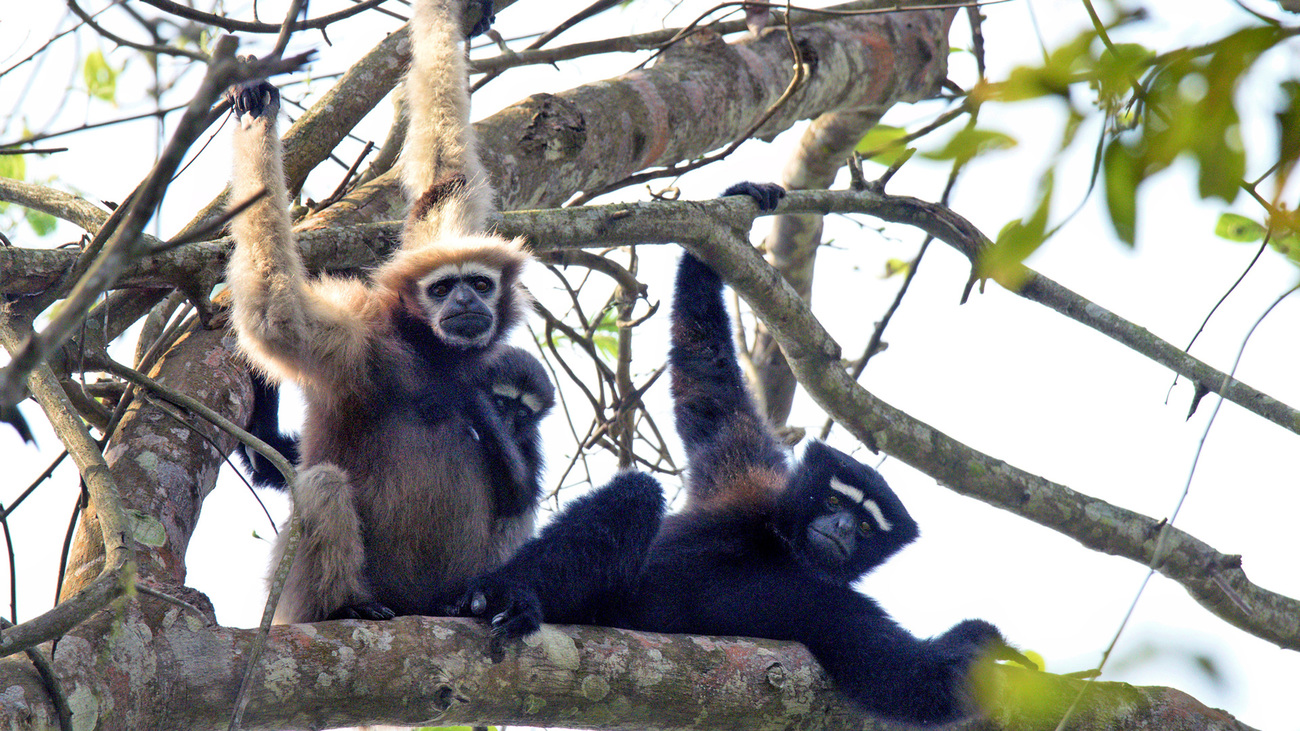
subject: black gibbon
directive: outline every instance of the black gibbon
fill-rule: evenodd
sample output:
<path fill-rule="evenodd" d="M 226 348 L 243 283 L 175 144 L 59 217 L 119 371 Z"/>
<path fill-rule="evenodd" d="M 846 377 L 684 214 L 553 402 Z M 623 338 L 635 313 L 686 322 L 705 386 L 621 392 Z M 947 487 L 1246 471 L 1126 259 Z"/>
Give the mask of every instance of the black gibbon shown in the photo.
<path fill-rule="evenodd" d="M 798 463 L 790 467 L 746 389 L 736 358 L 720 277 L 694 256 L 684 254 L 678 269 L 672 319 L 670 362 L 676 423 L 689 458 L 688 499 L 683 512 L 663 518 L 659 485 L 646 475 L 624 474 L 604 489 L 575 502 L 502 567 L 474 581 L 456 609 L 463 615 L 491 617 L 497 641 L 531 632 L 540 622 L 587 623 L 653 632 L 748 636 L 803 642 L 847 697 L 867 712 L 920 726 L 943 724 L 977 713 L 972 678 L 989 658 L 1028 661 L 1006 644 L 997 628 L 982 620 L 964 620 L 937 637 L 921 640 L 896 624 L 876 602 L 851 588 L 852 583 L 918 537 L 917 526 L 891 488 L 873 469 L 822 443 L 810 441 Z M 776 187 L 739 184 L 723 194 L 751 194 L 763 208 L 775 207 Z"/>
<path fill-rule="evenodd" d="M 525 314 L 530 301 L 518 278 L 529 257 L 522 244 L 484 232 L 493 197 L 469 126 L 466 66 L 460 43 L 464 0 L 423 0 L 414 4 L 411 25 L 413 59 L 405 85 L 411 120 L 401 160 L 403 185 L 412 203 L 398 251 L 366 279 L 308 278 L 291 233 L 277 124 L 279 92 L 265 81 L 241 85 L 228 92 L 236 114 L 231 201 L 238 203 L 267 192 L 231 224 L 236 244 L 227 273 L 241 349 L 271 382 L 296 381 L 302 389 L 307 407 L 293 497 L 303 528 L 302 540 L 277 612 L 277 622 L 299 622 L 344 617 L 382 619 L 401 614 L 439 614 L 467 579 L 502 564 L 533 532 L 541 455 L 536 425 L 554 403 L 552 385 L 537 360 L 503 341 Z"/>

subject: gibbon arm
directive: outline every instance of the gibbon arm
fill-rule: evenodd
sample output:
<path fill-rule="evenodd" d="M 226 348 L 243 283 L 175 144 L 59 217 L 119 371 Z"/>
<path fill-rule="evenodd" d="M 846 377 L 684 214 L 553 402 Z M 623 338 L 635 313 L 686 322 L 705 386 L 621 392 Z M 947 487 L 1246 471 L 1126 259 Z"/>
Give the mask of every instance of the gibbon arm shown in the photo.
<path fill-rule="evenodd" d="M 493 191 L 480 163 L 476 140 L 469 122 L 469 98 L 465 52 L 460 45 L 466 0 L 425 0 L 413 4 L 410 24 L 412 59 L 405 86 L 409 125 L 400 161 L 404 190 L 413 207 L 407 230 L 407 245 L 484 231 L 487 214 L 493 209 Z M 454 176 L 463 176 L 465 188 L 453 186 L 456 195 L 434 194 L 426 204 L 420 200 L 437 185 L 445 189 Z M 491 2 L 484 2 L 485 17 L 490 17 Z"/>
<path fill-rule="evenodd" d="M 675 422 L 691 467 L 687 485 L 692 501 L 709 501 L 723 496 L 718 488 L 725 483 L 735 489 L 752 481 L 737 479 L 743 475 L 751 475 L 760 482 L 769 476 L 786 472 L 785 457 L 753 400 L 737 361 L 735 345 L 723 295 L 724 283 L 715 271 L 688 252 L 684 252 L 677 271 L 671 319 L 671 343 L 669 358 Z M 748 195 L 765 211 L 773 210 L 785 192 L 777 185 L 742 182 L 728 188 L 722 195 Z"/>
<path fill-rule="evenodd" d="M 265 191 L 260 199 L 234 219 L 231 227 L 237 246 L 228 266 L 228 281 L 233 293 L 233 316 L 244 349 L 276 380 L 295 379 L 328 389 L 363 380 L 366 340 L 375 308 L 366 290 L 356 283 L 335 283 L 331 289 L 309 280 L 292 235 L 276 117 L 279 109 L 279 91 L 263 80 L 235 86 L 228 92 L 238 123 L 233 135 L 232 205 L 238 205 Z"/>

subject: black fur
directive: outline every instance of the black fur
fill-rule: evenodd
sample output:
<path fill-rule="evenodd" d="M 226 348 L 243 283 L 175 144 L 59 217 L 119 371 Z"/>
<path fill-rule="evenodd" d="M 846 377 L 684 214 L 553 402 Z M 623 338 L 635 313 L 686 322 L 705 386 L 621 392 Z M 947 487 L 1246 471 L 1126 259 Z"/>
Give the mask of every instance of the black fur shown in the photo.
<path fill-rule="evenodd" d="M 620 607 L 632 598 L 631 590 L 642 569 L 652 540 L 659 530 L 664 504 L 661 487 L 653 477 L 637 472 L 623 472 L 598 491 L 575 500 L 533 540 L 524 544 L 506 565 L 470 583 L 459 604 L 449 611 L 466 616 L 492 616 L 494 636 L 513 638 L 533 632 L 543 620 L 560 623 L 610 624 L 611 608 Z"/>
<path fill-rule="evenodd" d="M 971 673 L 990 657 L 1029 662 L 1006 644 L 996 627 L 982 620 L 965 620 L 934 639 L 918 639 L 899 626 L 873 600 L 853 590 L 851 584 L 918 537 L 917 526 L 892 490 L 873 469 L 822 443 L 810 442 L 800 461 L 790 469 L 749 396 L 736 361 L 718 275 L 688 253 L 681 260 L 676 282 L 670 358 L 677 425 L 691 461 L 687 510 L 664 519 L 661 505 L 628 488 L 629 474 L 573 505 L 507 564 L 475 582 L 457 609 L 463 614 L 491 617 L 495 633 L 506 638 L 528 633 L 542 621 L 585 622 L 655 632 L 752 636 L 805 643 L 844 693 L 866 711 L 898 721 L 922 725 L 943 724 L 969 716 L 977 710 L 971 687 Z M 767 209 L 781 196 L 750 183 L 727 191 L 751 195 Z M 644 550 L 643 536 L 656 531 L 654 541 Z"/>
<path fill-rule="evenodd" d="M 473 28 L 468 31 L 466 35 L 470 38 L 486 33 L 491 27 L 495 20 L 494 7 L 494 0 L 476 0 L 480 8 L 480 16 Z"/>
<path fill-rule="evenodd" d="M 278 451 L 293 465 L 297 465 L 299 458 L 299 440 L 297 436 L 281 432 L 279 425 L 279 389 L 255 370 L 250 372 L 252 384 L 252 412 L 247 427 L 248 431 Z M 286 486 L 284 477 L 268 459 L 245 445 L 241 445 L 236 452 L 254 484 L 284 490 Z"/>

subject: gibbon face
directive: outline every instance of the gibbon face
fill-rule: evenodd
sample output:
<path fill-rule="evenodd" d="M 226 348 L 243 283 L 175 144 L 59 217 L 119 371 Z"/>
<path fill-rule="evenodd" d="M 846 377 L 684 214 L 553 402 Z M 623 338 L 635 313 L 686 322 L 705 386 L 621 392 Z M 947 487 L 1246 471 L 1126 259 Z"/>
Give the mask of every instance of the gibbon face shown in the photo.
<path fill-rule="evenodd" d="M 466 348 L 483 347 L 491 341 L 497 329 L 501 284 L 501 272 L 476 261 L 440 266 L 418 280 L 416 291 L 418 300 L 435 335 L 444 342 L 455 347 Z"/>
<path fill-rule="evenodd" d="M 878 473 L 840 451 L 818 442 L 811 442 L 799 464 L 792 473 L 788 490 L 795 503 L 787 530 L 801 559 L 811 568 L 821 573 L 857 577 L 876 566 L 917 537 L 916 524 Z"/>

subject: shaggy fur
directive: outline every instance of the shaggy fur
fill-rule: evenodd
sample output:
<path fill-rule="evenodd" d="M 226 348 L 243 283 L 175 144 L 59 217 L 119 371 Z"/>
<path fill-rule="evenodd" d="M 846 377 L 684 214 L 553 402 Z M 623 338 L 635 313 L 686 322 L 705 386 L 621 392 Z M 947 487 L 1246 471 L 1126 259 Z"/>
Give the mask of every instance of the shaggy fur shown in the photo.
<path fill-rule="evenodd" d="M 276 617 L 287 623 L 336 617 L 386 618 L 398 614 L 439 614 L 467 579 L 501 564 L 532 533 L 541 466 L 539 423 L 553 405 L 553 388 L 535 358 L 502 342 L 527 311 L 529 299 L 518 278 L 529 257 L 521 244 L 482 232 L 492 202 L 469 125 L 464 56 L 459 46 L 463 0 L 423 0 L 415 4 L 411 28 L 414 59 L 406 82 L 412 125 L 401 161 L 408 193 L 422 202 L 405 224 L 402 247 L 367 280 L 308 277 L 291 234 L 277 125 L 278 91 L 265 82 L 248 83 L 229 92 L 240 124 L 234 134 L 233 202 L 244 201 L 264 188 L 268 194 L 236 218 L 232 227 L 237 245 L 227 273 L 234 300 L 233 319 L 244 353 L 273 382 L 292 380 L 302 387 L 308 408 L 300 444 L 300 477 L 293 487 L 295 504 L 304 521 L 304 548 L 296 561 Z M 469 340 L 444 332 L 432 299 L 416 288 L 426 274 L 448 265 L 471 265 L 474 271 L 489 271 L 497 288 L 478 304 L 492 321 L 482 336 Z M 259 428 L 279 430 L 265 413 Z"/>

